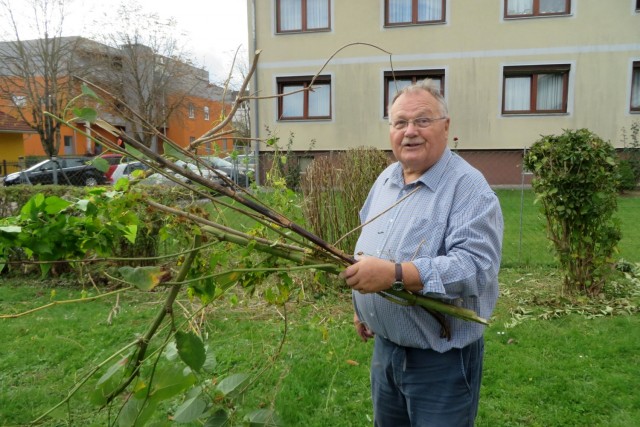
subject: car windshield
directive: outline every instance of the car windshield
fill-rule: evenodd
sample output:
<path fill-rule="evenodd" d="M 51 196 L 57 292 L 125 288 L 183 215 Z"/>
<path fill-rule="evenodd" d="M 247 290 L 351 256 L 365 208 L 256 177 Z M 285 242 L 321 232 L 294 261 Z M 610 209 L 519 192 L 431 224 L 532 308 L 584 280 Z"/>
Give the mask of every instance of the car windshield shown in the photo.
<path fill-rule="evenodd" d="M 39 169 L 46 164 L 50 162 L 50 160 L 44 160 L 26 169 L 25 171 L 31 171 Z"/>

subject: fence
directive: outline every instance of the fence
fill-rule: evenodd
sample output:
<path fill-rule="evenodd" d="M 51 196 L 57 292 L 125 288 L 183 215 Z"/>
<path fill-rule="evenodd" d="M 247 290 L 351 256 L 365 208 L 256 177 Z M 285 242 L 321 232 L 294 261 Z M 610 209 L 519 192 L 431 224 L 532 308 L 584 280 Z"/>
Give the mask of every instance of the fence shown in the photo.
<path fill-rule="evenodd" d="M 104 173 L 100 171 L 90 164 L 90 158 L 86 157 L 61 157 L 44 160 L 31 159 L 25 162 L 11 162 L 4 160 L 0 162 L 2 166 L 3 185 L 28 184 L 51 184 L 85 186 L 101 185 L 107 183 L 107 179 Z M 19 172 L 19 174 L 12 176 L 7 176 L 15 172 Z M 33 166 L 28 165 L 34 162 Z"/>
<path fill-rule="evenodd" d="M 1 160 L 0 163 L 0 176 L 5 176 L 11 173 L 17 172 L 24 169 L 24 165 L 19 162 L 3 160 Z"/>

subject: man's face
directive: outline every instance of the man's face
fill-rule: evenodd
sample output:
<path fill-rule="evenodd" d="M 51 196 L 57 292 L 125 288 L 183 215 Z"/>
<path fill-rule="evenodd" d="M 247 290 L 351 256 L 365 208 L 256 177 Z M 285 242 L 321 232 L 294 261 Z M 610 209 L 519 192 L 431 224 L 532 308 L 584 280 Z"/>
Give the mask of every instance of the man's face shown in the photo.
<path fill-rule="evenodd" d="M 415 180 L 440 159 L 446 147 L 448 139 L 449 118 L 433 121 L 428 127 L 422 128 L 410 121 L 404 129 L 397 129 L 390 125 L 390 140 L 392 150 L 396 158 L 402 165 L 406 183 Z M 419 118 L 437 119 L 442 117 L 440 105 L 434 97 L 425 90 L 414 91 L 400 95 L 391 108 L 389 115 L 390 120 L 393 124 L 399 120 L 412 121 Z"/>

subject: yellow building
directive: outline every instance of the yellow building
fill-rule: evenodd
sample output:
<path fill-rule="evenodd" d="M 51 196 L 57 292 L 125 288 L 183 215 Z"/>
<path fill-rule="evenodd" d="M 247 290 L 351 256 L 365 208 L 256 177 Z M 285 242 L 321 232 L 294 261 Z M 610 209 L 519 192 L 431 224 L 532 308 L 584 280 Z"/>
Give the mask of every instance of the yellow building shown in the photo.
<path fill-rule="evenodd" d="M 451 146 L 483 171 L 492 184 L 520 184 L 522 153 L 542 135 L 560 133 L 565 129 L 587 128 L 622 149 L 622 132 L 640 119 L 640 0 L 494 0 L 472 1 L 432 0 L 247 0 L 250 51 L 262 51 L 251 90 L 261 96 L 290 93 L 308 85 L 317 73 L 313 92 L 299 92 L 283 99 L 259 100 L 251 105 L 253 137 L 267 138 L 266 127 L 284 141 L 293 133 L 295 151 L 307 151 L 311 145 L 317 154 L 361 145 L 389 149 L 386 104 L 398 86 L 427 77 L 439 80 L 451 115 Z"/>
<path fill-rule="evenodd" d="M 2 155 L 0 159 L 0 176 L 19 170 L 19 160 L 24 157 L 24 136 L 27 134 L 33 134 L 36 132 L 28 126 L 25 122 L 0 111 L 0 151 Z"/>

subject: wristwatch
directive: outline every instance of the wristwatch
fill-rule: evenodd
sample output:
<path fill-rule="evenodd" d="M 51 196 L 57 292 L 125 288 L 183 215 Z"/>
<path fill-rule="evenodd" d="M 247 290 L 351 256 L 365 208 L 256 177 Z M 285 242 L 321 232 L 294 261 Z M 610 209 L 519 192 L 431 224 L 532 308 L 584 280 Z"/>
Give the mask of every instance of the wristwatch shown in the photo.
<path fill-rule="evenodd" d="M 404 284 L 403 280 L 402 267 L 400 263 L 395 263 L 395 281 L 391 284 L 391 289 L 395 291 L 400 291 L 404 290 Z"/>

